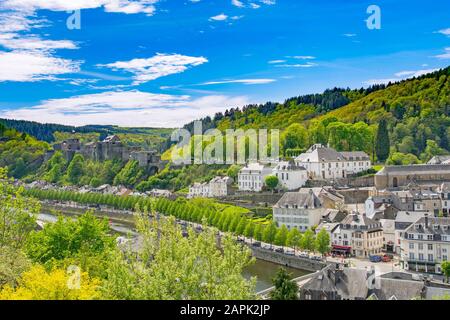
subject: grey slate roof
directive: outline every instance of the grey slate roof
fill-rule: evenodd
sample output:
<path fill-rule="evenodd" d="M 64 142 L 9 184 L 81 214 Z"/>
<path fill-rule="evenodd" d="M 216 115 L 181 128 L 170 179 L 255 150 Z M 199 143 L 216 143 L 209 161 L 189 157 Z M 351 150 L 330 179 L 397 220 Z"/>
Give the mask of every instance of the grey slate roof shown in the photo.
<path fill-rule="evenodd" d="M 406 229 L 405 233 L 420 233 L 424 234 L 443 235 L 450 235 L 450 218 L 428 217 L 428 227 L 425 226 L 425 217 L 423 217 Z M 416 229 L 415 226 L 417 224 L 421 224 L 423 226 L 419 229 Z M 438 230 L 434 229 L 434 225 L 439 225 Z M 446 230 L 445 231 L 444 226 L 447 226 Z"/>
<path fill-rule="evenodd" d="M 346 159 L 351 161 L 366 160 L 370 160 L 370 157 L 363 151 L 353 151 L 351 152 L 340 152 L 341 155 Z"/>
<path fill-rule="evenodd" d="M 291 207 L 306 208 L 310 209 L 321 208 L 322 204 L 319 198 L 311 190 L 307 192 L 286 192 L 274 207 L 285 208 L 286 206 Z"/>
<path fill-rule="evenodd" d="M 379 300 L 390 300 L 394 296 L 396 300 L 410 300 L 414 298 L 420 298 L 424 289 L 424 283 L 420 281 L 408 280 L 401 280 L 388 278 L 384 278 L 380 277 L 378 280 L 380 285 L 379 288 L 372 290 Z"/>
<path fill-rule="evenodd" d="M 432 174 L 441 173 L 450 173 L 450 165 L 436 165 L 420 164 L 418 165 L 413 165 L 391 166 L 385 166 L 382 170 L 377 173 L 377 175 L 396 174 L 420 174 L 428 173 Z"/>
<path fill-rule="evenodd" d="M 349 225 L 353 226 L 355 225 L 359 227 L 363 226 L 367 227 L 367 230 L 377 229 L 381 229 L 382 228 L 381 223 L 369 218 L 365 215 L 361 214 L 353 213 L 348 215 L 341 221 L 341 225 Z"/>
<path fill-rule="evenodd" d="M 367 270 L 351 268 L 343 268 L 342 273 L 338 278 L 338 281 L 335 281 L 335 273 L 334 266 L 330 265 L 322 270 L 317 273 L 317 274 L 301 287 L 301 291 L 310 290 L 308 291 L 333 292 L 337 292 L 342 299 L 365 299 L 368 293 L 367 282 Z"/>

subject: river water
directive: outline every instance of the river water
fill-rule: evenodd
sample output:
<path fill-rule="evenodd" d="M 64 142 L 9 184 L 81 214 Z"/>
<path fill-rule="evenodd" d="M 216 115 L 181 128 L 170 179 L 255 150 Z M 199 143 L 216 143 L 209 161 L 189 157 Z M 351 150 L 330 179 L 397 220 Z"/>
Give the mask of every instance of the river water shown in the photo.
<path fill-rule="evenodd" d="M 277 271 L 280 267 L 280 265 L 270 262 L 262 260 L 256 259 L 255 263 L 244 270 L 243 275 L 245 278 L 249 279 L 256 276 L 257 280 L 256 287 L 257 292 L 264 290 L 272 286 L 272 279 L 275 275 Z M 112 222 L 110 225 L 111 229 L 118 233 L 125 234 L 138 235 L 130 226 L 117 222 Z M 48 213 L 42 213 L 38 215 L 38 220 L 45 222 L 55 222 L 57 218 L 55 215 Z M 311 272 L 303 270 L 286 267 L 284 267 L 294 278 L 302 276 L 307 274 Z"/>

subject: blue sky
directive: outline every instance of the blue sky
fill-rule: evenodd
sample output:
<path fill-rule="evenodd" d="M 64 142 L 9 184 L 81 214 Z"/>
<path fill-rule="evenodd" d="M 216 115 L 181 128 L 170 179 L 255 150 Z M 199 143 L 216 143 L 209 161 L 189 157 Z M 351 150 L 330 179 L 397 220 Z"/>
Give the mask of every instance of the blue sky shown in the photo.
<path fill-rule="evenodd" d="M 65 0 L 2 0 L 0 4 L 0 117 L 77 125 L 90 124 L 114 124 L 126 126 L 176 127 L 195 119 L 244 104 L 283 100 L 296 95 L 320 92 L 329 87 L 358 87 L 399 80 L 450 65 L 450 2 L 446 0 L 421 1 L 417 0 L 327 0 Z M 365 21 L 369 16 L 367 8 L 375 3 L 381 10 L 381 30 L 370 30 Z M 73 9 L 81 9 L 81 30 L 69 30 L 65 22 Z"/>

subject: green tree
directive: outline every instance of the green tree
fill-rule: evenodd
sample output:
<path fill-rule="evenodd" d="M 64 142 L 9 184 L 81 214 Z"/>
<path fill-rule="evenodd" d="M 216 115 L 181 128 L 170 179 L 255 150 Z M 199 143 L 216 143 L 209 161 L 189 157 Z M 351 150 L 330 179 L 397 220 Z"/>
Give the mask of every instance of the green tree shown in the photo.
<path fill-rule="evenodd" d="M 276 189 L 279 183 L 279 179 L 275 176 L 270 175 L 265 178 L 265 183 L 268 188 L 273 191 Z"/>
<path fill-rule="evenodd" d="M 241 168 L 240 166 L 236 165 L 231 165 L 228 169 L 227 171 L 227 175 L 235 181 L 237 181 L 238 174 Z"/>
<path fill-rule="evenodd" d="M 276 223 L 271 223 L 271 224 L 265 227 L 263 234 L 263 241 L 272 245 L 274 243 L 276 234 L 277 234 L 277 228 L 275 224 Z"/>
<path fill-rule="evenodd" d="M 444 261 L 441 265 L 441 269 L 443 273 L 446 278 L 446 281 L 449 282 L 450 276 L 450 262 L 448 261 Z"/>
<path fill-rule="evenodd" d="M 270 296 L 271 300 L 298 300 L 298 285 L 292 279 L 291 275 L 283 268 L 279 268 L 275 276 L 272 281 L 274 286 L 274 290 L 270 292 Z"/>
<path fill-rule="evenodd" d="M 317 235 L 315 241 L 315 247 L 316 251 L 317 251 L 323 255 L 324 255 L 329 252 L 330 252 L 330 236 L 327 231 L 326 231 L 323 227 Z"/>
<path fill-rule="evenodd" d="M 301 233 L 300 232 L 297 228 L 294 228 L 290 230 L 287 236 L 287 241 L 286 239 L 287 245 L 292 247 L 296 250 L 300 245 L 302 237 Z"/>
<path fill-rule="evenodd" d="M 387 126 L 387 122 L 385 119 L 381 119 L 378 126 L 376 141 L 375 149 L 377 157 L 380 162 L 383 162 L 387 160 L 389 156 L 390 150 L 390 141 L 389 134 Z"/>
<path fill-rule="evenodd" d="M 288 230 L 286 226 L 286 225 L 283 224 L 280 229 L 279 227 L 278 229 L 274 241 L 276 245 L 281 246 L 286 246 L 287 242 Z"/>
<path fill-rule="evenodd" d="M 104 283 L 103 289 L 106 299 L 169 300 L 198 300 L 255 299 L 255 279 L 247 280 L 242 276 L 242 270 L 254 261 L 248 248 L 239 245 L 228 235 L 221 239 L 221 248 L 217 248 L 216 231 L 209 227 L 200 233 L 196 233 L 193 229 L 189 229 L 189 238 L 183 238 L 180 228 L 175 222 L 173 217 L 156 220 L 150 220 L 146 212 L 137 212 L 136 217 L 137 228 L 142 237 L 142 246 L 134 253 L 126 246 L 119 250 L 115 250 L 111 255 L 112 261 L 107 270 L 107 277 Z"/>
<path fill-rule="evenodd" d="M 28 238 L 30 233 L 36 228 L 36 217 L 40 210 L 40 204 L 35 200 L 24 196 L 25 189 L 13 187 L 13 181 L 7 178 L 7 170 L 0 167 L 0 247 L 22 248 Z"/>
<path fill-rule="evenodd" d="M 314 232 L 310 229 L 309 229 L 305 231 L 302 237 L 301 244 L 301 248 L 308 251 L 314 251 L 315 247 L 315 237 Z"/>
<path fill-rule="evenodd" d="M 67 179 L 70 183 L 75 184 L 79 184 L 80 182 L 80 178 L 81 178 L 83 174 L 84 162 L 84 157 L 80 154 L 76 153 L 69 165 L 67 169 Z"/>

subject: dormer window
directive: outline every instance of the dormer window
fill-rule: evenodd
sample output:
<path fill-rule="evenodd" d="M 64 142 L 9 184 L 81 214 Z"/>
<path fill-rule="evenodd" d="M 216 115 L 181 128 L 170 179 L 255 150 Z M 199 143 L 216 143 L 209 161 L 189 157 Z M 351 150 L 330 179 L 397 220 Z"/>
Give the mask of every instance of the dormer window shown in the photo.
<path fill-rule="evenodd" d="M 415 224 L 415 229 L 417 230 L 421 229 L 421 224 Z"/>
<path fill-rule="evenodd" d="M 439 225 L 434 225 L 433 228 L 435 231 L 439 230 Z"/>

